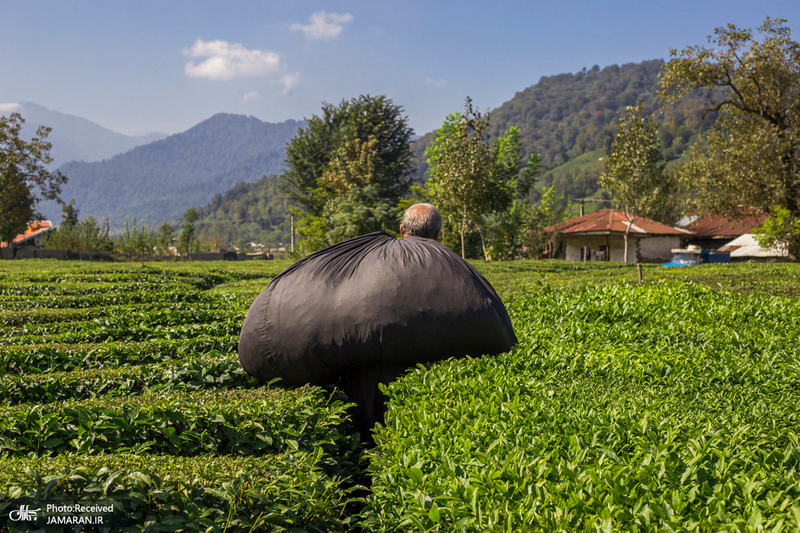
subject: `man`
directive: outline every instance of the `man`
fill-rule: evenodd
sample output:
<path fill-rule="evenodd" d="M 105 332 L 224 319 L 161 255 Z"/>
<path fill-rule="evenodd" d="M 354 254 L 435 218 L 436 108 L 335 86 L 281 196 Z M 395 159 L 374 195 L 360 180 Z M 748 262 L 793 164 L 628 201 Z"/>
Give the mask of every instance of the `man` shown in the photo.
<path fill-rule="evenodd" d="M 442 225 L 442 216 L 436 207 L 427 203 L 420 203 L 409 207 L 405 212 L 400 228 L 401 237 L 415 236 L 437 240 L 441 231 Z"/>
<path fill-rule="evenodd" d="M 383 423 L 386 408 L 385 397 L 379 388 L 379 384 L 388 384 L 404 373 L 410 366 L 386 363 L 382 363 L 352 372 L 344 377 L 342 387 L 351 402 L 355 402 L 357 406 L 353 412 L 354 423 L 363 440 L 370 444 L 373 443 L 371 430 L 376 423 Z M 405 211 L 400 228 L 401 238 L 413 237 L 438 240 L 442 226 L 442 216 L 435 206 L 421 202 L 410 207 Z"/>
<path fill-rule="evenodd" d="M 383 420 L 385 399 L 379 388 L 418 364 L 454 357 L 492 355 L 507 351 L 517 342 L 510 319 L 499 297 L 486 279 L 473 267 L 435 240 L 441 233 L 442 217 L 436 208 L 428 204 L 417 204 L 407 210 L 402 220 L 400 240 L 384 232 L 375 232 L 336 244 L 298 261 L 272 280 L 252 304 L 242 327 L 238 349 L 240 361 L 244 370 L 267 384 L 277 377 L 287 386 L 337 384 L 357 406 L 353 410 L 353 420 L 363 439 L 371 443 L 371 429 Z"/>

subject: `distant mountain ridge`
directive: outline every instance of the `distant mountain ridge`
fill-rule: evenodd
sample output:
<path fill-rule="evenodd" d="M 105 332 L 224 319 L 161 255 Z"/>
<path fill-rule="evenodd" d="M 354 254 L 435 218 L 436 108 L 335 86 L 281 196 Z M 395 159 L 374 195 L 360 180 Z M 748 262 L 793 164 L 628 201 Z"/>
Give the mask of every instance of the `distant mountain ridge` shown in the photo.
<path fill-rule="evenodd" d="M 283 151 L 286 143 L 303 123 L 291 120 L 276 124 L 263 122 L 256 118 L 230 114 L 217 114 L 186 131 L 134 149 L 106 160 L 92 163 L 70 162 L 58 168 L 69 179 L 60 196 L 66 201 L 74 198 L 81 217 L 91 215 L 98 219 L 109 219 L 112 228 L 122 228 L 125 220 L 135 217 L 151 226 L 166 220 L 178 220 L 187 208 L 208 203 L 215 194 L 224 192 L 239 182 L 253 182 L 266 175 L 280 173 L 283 168 Z M 48 216 L 60 220 L 60 211 L 52 212 L 57 207 L 51 205 Z"/>
<path fill-rule="evenodd" d="M 25 120 L 22 131 L 23 139 L 30 139 L 35 133 L 37 128 L 42 125 L 53 128 L 47 139 L 53 145 L 50 154 L 53 159 L 52 167 L 56 168 L 70 161 L 83 161 L 87 162 L 98 161 L 126 152 L 136 147 L 162 139 L 166 135 L 155 133 L 142 136 L 129 136 L 112 131 L 84 118 L 58 112 L 30 102 L 24 102 L 14 106 L 10 106 L 12 110 L 5 114 L 15 111 L 20 113 Z"/>
<path fill-rule="evenodd" d="M 646 113 L 656 113 L 656 118 L 661 124 L 659 134 L 665 156 L 674 162 L 716 120 L 716 114 L 704 112 L 704 102 L 699 98 L 688 98 L 661 113 L 657 92 L 657 82 L 664 63 L 659 59 L 634 64 L 612 65 L 601 69 L 597 67 L 572 74 L 562 74 L 542 78 L 491 112 L 490 135 L 493 139 L 505 132 L 510 125 L 520 127 L 525 156 L 535 152 L 541 154 L 543 170 L 533 195 L 534 201 L 543 187 L 555 186 L 557 194 L 570 200 L 603 194 L 596 180 L 603 166 L 600 158 L 607 154 L 617 129 L 618 119 L 625 114 L 625 107 L 642 100 Z M 252 240 L 273 244 L 286 240 L 289 231 L 283 204 L 274 196 L 279 189 L 279 177 L 269 177 L 254 183 L 240 184 L 214 199 L 200 210 L 199 233 L 203 238 L 240 244 Z M 416 179 L 423 182 L 426 177 L 427 167 L 424 151 L 434 138 L 434 133 L 430 132 L 415 139 L 411 144 L 416 160 Z M 590 201 L 585 208 L 589 212 L 608 206 Z"/>
<path fill-rule="evenodd" d="M 261 203 L 276 190 L 277 182 L 263 183 L 252 189 L 239 188 L 236 195 L 223 195 L 238 183 L 253 184 L 264 176 L 279 175 L 284 167 L 284 147 L 305 123 L 293 120 L 273 125 L 243 115 L 218 114 L 181 133 L 133 149 L 104 161 L 89 163 L 70 162 L 59 169 L 70 178 L 61 196 L 67 202 L 73 197 L 82 217 L 92 215 L 101 220 L 109 218 L 112 228 L 120 228 L 134 216 L 152 226 L 166 220 L 176 222 L 188 208 L 209 205 L 217 194 L 222 195 L 212 217 L 221 229 L 232 211 L 248 211 L 247 203 L 256 199 Z M 495 138 L 512 125 L 520 128 L 525 155 L 535 152 L 542 154 L 543 172 L 532 198 L 537 199 L 536 191 L 553 184 L 560 196 L 570 199 L 602 195 L 596 178 L 603 166 L 599 160 L 610 148 L 619 118 L 627 107 L 641 98 L 646 112 L 658 112 L 657 81 L 664 61 L 652 60 L 635 64 L 615 65 L 542 78 L 491 112 L 490 135 Z M 655 116 L 662 125 L 659 133 L 665 153 L 670 160 L 676 160 L 717 117 L 713 114 L 704 114 L 703 101 L 689 98 Z M 417 178 L 423 181 L 427 168 L 424 153 L 434 134 L 428 133 L 412 141 L 412 149 L 417 157 Z M 277 217 L 257 218 L 262 230 L 283 225 Z M 52 204 L 42 209 L 50 219 L 57 222 L 61 217 L 60 208 Z M 226 206 L 235 196 L 235 205 Z"/>

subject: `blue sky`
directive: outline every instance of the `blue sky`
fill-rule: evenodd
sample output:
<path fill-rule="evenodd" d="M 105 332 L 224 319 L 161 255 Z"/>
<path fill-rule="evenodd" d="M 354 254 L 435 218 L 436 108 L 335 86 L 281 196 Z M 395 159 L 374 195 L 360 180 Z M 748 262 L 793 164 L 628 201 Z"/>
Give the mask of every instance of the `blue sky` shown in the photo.
<path fill-rule="evenodd" d="M 179 133 L 218 112 L 252 115 L 270 123 L 317 114 L 323 101 L 334 102 L 364 94 L 386 94 L 404 108 L 412 126 L 420 136 L 440 125 L 446 114 L 461 110 L 467 95 L 482 109 L 497 107 L 543 77 L 587 68 L 669 57 L 669 49 L 704 43 L 714 28 L 728 23 L 755 28 L 768 16 L 788 19 L 795 40 L 800 40 L 800 4 L 797 0 L 619 1 L 407 1 L 214 1 L 4 0 L 0 5 L 0 111 L 10 103 L 30 101 L 57 111 L 84 117 L 122 134 Z"/>

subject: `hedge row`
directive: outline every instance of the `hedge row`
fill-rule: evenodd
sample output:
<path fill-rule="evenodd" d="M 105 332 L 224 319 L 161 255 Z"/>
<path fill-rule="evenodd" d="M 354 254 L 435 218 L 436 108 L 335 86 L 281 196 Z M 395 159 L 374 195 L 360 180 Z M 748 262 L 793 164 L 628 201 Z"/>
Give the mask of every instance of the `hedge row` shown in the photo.
<path fill-rule="evenodd" d="M 696 286 L 667 283 L 654 286 L 587 288 L 566 294 L 543 285 L 539 291 L 507 300 L 521 342 L 513 352 L 499 357 L 444 362 L 415 370 L 388 388 L 391 399 L 386 428 L 380 429 L 370 471 L 374 476 L 368 514 L 371 531 L 643 531 L 796 530 L 800 525 L 800 389 L 797 301 L 735 296 Z"/>
<path fill-rule="evenodd" d="M 0 404 L 9 405 L 24 403 L 45 403 L 101 397 L 125 397 L 152 391 L 242 388 L 252 388 L 260 385 L 255 379 L 245 373 L 234 356 L 212 353 L 176 362 L 170 361 L 154 364 L 50 373 L 18 375 L 7 375 L 0 379 Z"/>
<path fill-rule="evenodd" d="M 0 372 L 6 375 L 17 374 L 67 371 L 119 366 L 157 363 L 167 360 L 189 358 L 193 356 L 215 352 L 226 354 L 235 352 L 239 336 L 208 337 L 199 333 L 194 338 L 172 339 L 161 339 L 136 342 L 109 342 L 101 344 L 31 344 L 4 347 L 0 352 Z"/>
<path fill-rule="evenodd" d="M 346 425 L 346 405 L 339 400 L 329 399 L 314 389 L 306 388 L 291 390 L 257 388 L 207 391 L 189 393 L 181 391 L 162 391 L 123 398 L 108 396 L 74 402 L 0 407 L 0 456 L 11 457 L 57 456 L 68 452 L 90 455 L 121 452 L 167 454 L 187 456 L 209 453 L 246 456 L 282 453 L 295 450 L 311 450 L 321 446 L 328 454 L 350 445 L 352 431 Z"/>
<path fill-rule="evenodd" d="M 197 531 L 201 530 L 342 532 L 350 530 L 346 506 L 351 497 L 352 486 L 340 475 L 326 473 L 320 466 L 326 455 L 320 447 L 312 450 L 272 455 L 260 458 L 205 455 L 190 457 L 120 454 L 93 456 L 66 454 L 54 458 L 6 459 L 0 462 L 0 492 L 11 499 L 36 494 L 43 499 L 76 497 L 87 500 L 114 500 L 124 507 L 123 517 L 129 521 L 128 531 Z M 0 499 L 0 513 L 6 514 L 14 501 Z"/>

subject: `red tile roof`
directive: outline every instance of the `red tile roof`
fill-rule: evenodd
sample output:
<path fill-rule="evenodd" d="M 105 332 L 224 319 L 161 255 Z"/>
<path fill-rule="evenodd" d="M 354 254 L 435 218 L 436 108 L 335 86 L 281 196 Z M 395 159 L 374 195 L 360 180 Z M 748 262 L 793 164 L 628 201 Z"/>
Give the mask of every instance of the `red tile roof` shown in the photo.
<path fill-rule="evenodd" d="M 19 234 L 12 240 L 12 244 L 18 244 L 34 237 L 38 235 L 54 229 L 53 224 L 49 221 L 32 221 L 29 225 L 25 233 Z M 9 243 L 5 242 L 0 243 L 0 247 L 7 247 Z"/>
<path fill-rule="evenodd" d="M 562 234 L 581 234 L 592 233 L 603 234 L 614 233 L 623 234 L 627 231 L 629 223 L 628 215 L 620 211 L 612 209 L 605 209 L 563 222 L 563 223 L 545 228 L 544 231 L 551 233 L 557 231 Z M 665 235 L 678 235 L 685 236 L 692 235 L 691 231 L 662 224 L 642 217 L 636 216 L 630 228 L 630 234 Z"/>
<path fill-rule="evenodd" d="M 686 229 L 692 231 L 696 237 L 707 238 L 732 238 L 751 233 L 754 228 L 761 225 L 766 219 L 768 215 L 755 213 L 743 215 L 742 217 L 736 217 L 730 218 L 720 215 L 712 215 L 705 212 L 689 224 L 685 226 Z"/>

